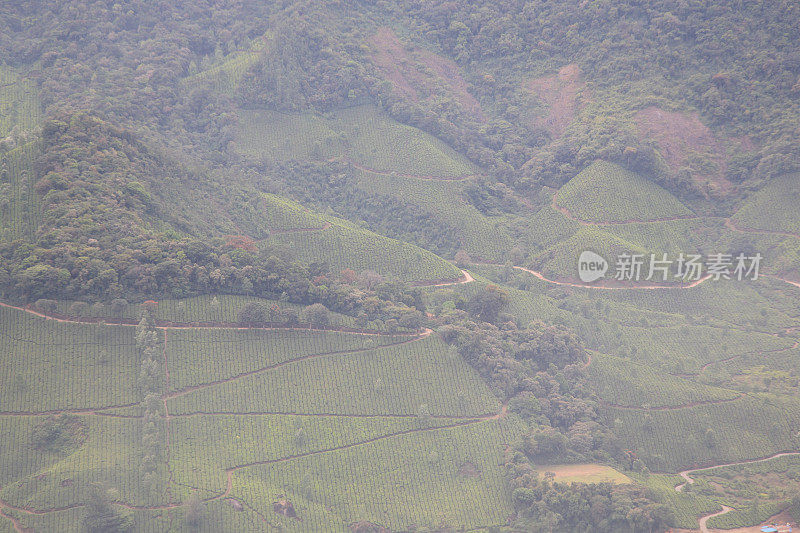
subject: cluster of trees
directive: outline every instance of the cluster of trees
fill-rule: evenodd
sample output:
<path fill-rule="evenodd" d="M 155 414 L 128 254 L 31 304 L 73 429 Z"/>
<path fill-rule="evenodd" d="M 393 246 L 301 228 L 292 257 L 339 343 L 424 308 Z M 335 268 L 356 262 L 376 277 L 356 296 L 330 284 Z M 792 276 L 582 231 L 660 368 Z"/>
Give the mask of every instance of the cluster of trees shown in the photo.
<path fill-rule="evenodd" d="M 653 497 L 643 488 L 631 485 L 566 483 L 555 482 L 546 473 L 542 478 L 533 468 L 525 455 L 517 451 L 511 453 L 505 465 L 506 473 L 513 491 L 512 495 L 516 513 L 513 519 L 513 529 L 538 533 L 567 532 L 615 533 L 619 532 L 642 533 L 655 533 L 667 531 L 672 518 L 670 510 L 666 506 L 654 502 Z"/>
<path fill-rule="evenodd" d="M 249 69 L 240 87 L 238 96 L 241 104 L 246 107 L 265 107 L 288 111 L 304 110 L 311 108 L 322 110 L 355 101 L 365 93 L 365 69 L 364 64 L 354 60 L 348 50 L 358 38 L 340 26 L 336 32 L 331 31 L 331 24 L 337 23 L 329 19 L 325 20 L 321 13 L 313 9 L 302 15 L 295 11 L 290 11 L 281 18 L 272 45 L 255 66 Z"/>
<path fill-rule="evenodd" d="M 508 401 L 509 408 L 530 422 L 532 427 L 530 434 L 526 436 L 523 447 L 527 454 L 538 461 L 619 460 L 623 458 L 621 446 L 611 430 L 602 424 L 595 396 L 586 382 L 584 366 L 588 358 L 579 340 L 572 332 L 561 326 L 551 326 L 540 323 L 522 324 L 503 310 L 507 303 L 507 297 L 499 287 L 489 285 L 477 292 L 467 301 L 454 302 L 454 308 L 438 317 L 438 332 L 446 342 L 456 347 L 460 355 L 483 376 L 499 396 Z"/>
<path fill-rule="evenodd" d="M 179 81 L 198 65 L 225 54 L 250 47 L 252 40 L 266 33 L 275 3 L 251 3 L 224 5 L 208 0 L 188 7 L 164 0 L 150 2 L 136 1 L 124 6 L 89 0 L 66 4 L 54 2 L 41 4 L 21 3 L 5 6 L 0 21 L 0 54 L 8 64 L 20 68 L 36 63 L 34 75 L 46 113 L 51 115 L 61 110 L 90 110 L 113 122 L 128 126 L 144 125 L 153 131 L 167 132 L 157 140 L 166 145 L 205 154 L 216 160 L 233 136 L 235 115 L 231 97 L 200 90 L 178 90 Z"/>
<path fill-rule="evenodd" d="M 90 488 L 83 524 L 88 533 L 125 533 L 133 530 L 135 523 L 132 511 L 123 509 L 115 505 L 119 495 L 116 490 L 99 483 L 93 483 Z"/>
<path fill-rule="evenodd" d="M 358 173 L 350 164 L 340 161 L 305 162 L 290 161 L 286 162 L 262 162 L 248 164 L 242 171 L 265 190 L 288 195 L 303 204 L 322 212 L 331 209 L 344 218 L 363 221 L 371 230 L 383 235 L 413 243 L 444 256 L 452 256 L 459 247 L 456 228 L 442 222 L 420 207 L 405 202 L 393 196 L 367 192 L 358 186 Z"/>
<path fill-rule="evenodd" d="M 467 0 L 418 3 L 401 0 L 394 2 L 426 37 L 433 40 L 472 75 L 472 89 L 480 100 L 497 102 L 508 129 L 524 140 L 526 132 L 542 143 L 542 133 L 521 128 L 524 95 L 515 84 L 515 73 L 524 73 L 532 66 L 578 62 L 586 78 L 601 89 L 622 93 L 634 83 L 683 105 L 698 108 L 707 122 L 732 132 L 756 136 L 763 148 L 756 154 L 736 158 L 726 172 L 733 181 L 773 176 L 800 168 L 797 130 L 788 124 L 797 122 L 800 112 L 796 100 L 800 85 L 800 58 L 795 47 L 799 34 L 800 8 L 793 2 L 778 2 L 768 5 L 741 3 L 716 4 L 660 0 L 643 4 L 633 1 L 600 1 L 588 6 L 578 0 L 556 3 L 545 0 L 490 2 L 478 10 Z M 548 144 L 536 157 L 537 163 L 531 167 L 556 182 L 564 180 L 563 169 L 572 174 L 589 158 L 601 156 L 643 170 L 679 189 L 688 185 L 682 172 L 664 176 L 665 168 L 657 166 L 650 143 L 633 135 L 627 124 L 610 117 L 594 126 L 587 122 L 577 129 L 583 133 Z M 514 135 L 506 135 L 495 151 L 496 165 L 509 164 L 508 173 L 524 183 L 533 177 L 505 154 L 526 154 L 526 143 L 515 142 Z M 495 68 L 486 73 L 487 61 L 502 58 Z M 643 102 L 629 98 L 626 106 L 642 106 Z M 733 37 L 742 33 L 753 37 L 746 40 Z"/>
<path fill-rule="evenodd" d="M 258 302 L 251 302 L 244 305 L 238 312 L 238 320 L 240 324 L 253 326 L 274 323 L 289 325 L 303 323 L 318 327 L 324 327 L 330 325 L 330 312 L 323 304 L 317 303 L 305 307 L 299 314 L 292 308 L 286 307 L 282 308 L 276 304 L 269 305 Z"/>
<path fill-rule="evenodd" d="M 66 414 L 59 414 L 50 416 L 33 427 L 31 435 L 31 443 L 36 450 L 54 453 L 63 453 L 67 452 L 83 443 L 87 437 L 87 428 L 78 417 Z"/>
<path fill-rule="evenodd" d="M 166 438 L 166 427 L 162 416 L 164 387 L 163 352 L 160 348 L 159 334 L 155 327 L 154 308 L 153 304 L 144 304 L 142 308 L 142 317 L 136 328 L 136 344 L 141 356 L 140 372 L 137 380 L 144 407 L 144 422 L 142 434 L 142 457 L 141 466 L 142 484 L 148 492 L 152 492 L 157 485 L 160 468 L 164 461 L 162 448 Z"/>
<path fill-rule="evenodd" d="M 165 296 L 182 297 L 210 292 L 255 295 L 308 305 L 319 303 L 330 309 L 369 320 L 398 321 L 404 327 L 419 327 L 424 309 L 420 293 L 400 284 L 373 277 L 332 276 L 323 263 L 297 263 L 286 249 L 263 246 L 254 251 L 237 246 L 220 237 L 205 237 L 208 230 L 196 212 L 179 219 L 168 213 L 179 210 L 168 199 L 173 196 L 162 182 L 169 182 L 169 164 L 136 139 L 129 130 L 118 128 L 91 115 L 79 113 L 48 121 L 44 129 L 44 152 L 38 166 L 42 177 L 36 185 L 42 198 L 43 220 L 34 242 L 23 239 L 0 243 L 0 293 L 3 297 L 40 302 L 42 306 L 53 305 L 56 296 L 72 300 L 111 301 L 112 312 L 122 312 L 128 299 L 133 300 Z M 156 221 L 184 231 L 154 231 Z M 183 178 L 172 175 L 173 184 Z"/>

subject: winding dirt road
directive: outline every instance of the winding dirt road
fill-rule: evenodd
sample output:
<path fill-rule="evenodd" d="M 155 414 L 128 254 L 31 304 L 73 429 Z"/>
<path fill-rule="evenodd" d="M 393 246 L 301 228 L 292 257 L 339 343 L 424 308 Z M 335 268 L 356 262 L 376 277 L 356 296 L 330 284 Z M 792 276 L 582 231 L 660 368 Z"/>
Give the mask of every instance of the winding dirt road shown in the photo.
<path fill-rule="evenodd" d="M 599 290 L 656 290 L 689 289 L 697 286 L 711 278 L 711 274 L 706 276 L 689 284 L 671 285 L 630 285 L 626 286 L 622 285 L 616 286 L 600 285 L 602 284 L 594 285 L 571 282 L 553 280 L 548 278 L 541 273 L 533 270 L 518 266 L 512 268 L 531 274 L 542 281 L 556 285 Z"/>
<path fill-rule="evenodd" d="M 768 461 L 776 458 L 788 456 L 800 456 L 800 452 L 782 452 L 763 458 L 722 464 L 681 471 L 679 475 L 686 481 L 674 487 L 676 492 L 682 492 L 686 485 L 694 484 L 694 480 L 691 476 L 692 473 L 722 467 L 743 465 Z M 722 504 L 722 510 L 704 516 L 698 519 L 700 531 L 703 533 L 711 533 L 707 526 L 707 522 L 713 518 L 728 513 L 734 509 Z"/>
<path fill-rule="evenodd" d="M 414 284 L 415 286 L 428 287 L 440 287 L 456 285 L 469 283 L 474 282 L 474 278 L 465 270 L 461 269 L 462 274 L 460 278 L 454 281 L 436 282 L 419 282 Z"/>

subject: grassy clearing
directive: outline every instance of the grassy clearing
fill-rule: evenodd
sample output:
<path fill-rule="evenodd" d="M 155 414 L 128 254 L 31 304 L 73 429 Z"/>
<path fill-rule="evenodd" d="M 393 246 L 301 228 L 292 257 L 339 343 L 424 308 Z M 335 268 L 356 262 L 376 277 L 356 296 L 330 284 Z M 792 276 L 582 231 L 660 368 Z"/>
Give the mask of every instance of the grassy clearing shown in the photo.
<path fill-rule="evenodd" d="M 564 465 L 539 465 L 539 477 L 544 477 L 546 473 L 553 473 L 555 482 L 570 483 L 603 483 L 628 484 L 632 482 L 630 478 L 618 471 L 608 466 L 599 464 L 568 464 Z"/>
<path fill-rule="evenodd" d="M 248 156 L 276 160 L 302 160 L 346 157 L 365 167 L 379 171 L 438 177 L 456 177 L 473 173 L 474 169 L 466 159 L 440 140 L 416 128 L 401 124 L 391 119 L 373 106 L 358 106 L 323 114 L 288 114 L 263 110 L 248 110 L 240 112 L 240 134 L 236 144 L 239 151 Z"/>
<path fill-rule="evenodd" d="M 557 205 L 567 209 L 574 216 L 586 221 L 599 222 L 614 222 L 638 220 L 642 221 L 678 217 L 692 216 L 692 212 L 670 193 L 639 175 L 614 164 L 602 161 L 598 161 L 589 166 L 562 187 L 556 197 Z"/>

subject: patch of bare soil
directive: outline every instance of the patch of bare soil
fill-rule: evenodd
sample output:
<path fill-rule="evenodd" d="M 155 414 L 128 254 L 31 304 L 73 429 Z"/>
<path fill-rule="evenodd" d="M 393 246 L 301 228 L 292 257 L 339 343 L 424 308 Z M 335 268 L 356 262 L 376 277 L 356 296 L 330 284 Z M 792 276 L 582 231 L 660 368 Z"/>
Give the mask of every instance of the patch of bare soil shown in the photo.
<path fill-rule="evenodd" d="M 291 518 L 297 518 L 297 515 L 293 505 L 290 501 L 282 497 L 279 501 L 273 503 L 273 508 L 274 512 L 283 516 Z"/>
<path fill-rule="evenodd" d="M 734 190 L 734 185 L 725 177 L 728 165 L 727 145 L 737 150 L 750 151 L 757 149 L 754 142 L 746 136 L 740 138 L 720 139 L 702 122 L 696 113 L 688 113 L 665 111 L 653 105 L 639 111 L 634 118 L 640 135 L 654 141 L 672 172 L 676 172 L 682 168 L 692 168 L 696 184 L 713 196 L 726 196 Z"/>
<path fill-rule="evenodd" d="M 458 475 L 462 477 L 475 478 L 481 478 L 481 472 L 474 463 L 470 462 L 465 462 L 460 466 L 458 471 Z"/>
<path fill-rule="evenodd" d="M 560 69 L 558 74 L 537 78 L 527 83 L 527 88 L 531 91 L 549 107 L 547 115 L 534 118 L 534 125 L 548 131 L 553 138 L 561 137 L 581 106 L 580 96 L 585 87 L 580 69 L 576 64 L 569 64 Z"/>
<path fill-rule="evenodd" d="M 382 27 L 368 40 L 373 48 L 372 61 L 392 84 L 396 92 L 416 102 L 436 95 L 443 88 L 459 102 L 463 108 L 482 120 L 486 119 L 476 99 L 469 93 L 467 83 L 462 77 L 458 66 L 452 61 L 433 52 L 402 43 L 393 30 L 387 27 Z"/>

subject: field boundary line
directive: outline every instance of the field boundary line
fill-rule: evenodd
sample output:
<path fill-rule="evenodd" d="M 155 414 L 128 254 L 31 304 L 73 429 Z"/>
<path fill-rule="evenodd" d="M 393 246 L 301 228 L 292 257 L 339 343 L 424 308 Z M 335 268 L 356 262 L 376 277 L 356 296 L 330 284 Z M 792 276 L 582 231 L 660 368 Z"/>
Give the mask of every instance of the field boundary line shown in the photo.
<path fill-rule="evenodd" d="M 279 362 L 263 367 L 242 373 L 226 378 L 196 385 L 192 385 L 176 391 L 168 392 L 164 395 L 165 401 L 171 399 L 213 386 L 235 381 L 243 378 L 258 374 L 293 363 L 321 357 L 342 355 L 346 355 L 402 345 L 421 340 L 429 336 L 433 331 L 427 328 L 424 332 L 412 338 L 396 342 L 375 347 L 369 347 L 311 354 L 309 354 Z"/>
<path fill-rule="evenodd" d="M 163 330 L 218 329 L 226 330 L 279 331 L 306 331 L 344 333 L 367 336 L 417 336 L 426 334 L 427 328 L 422 328 L 421 332 L 404 332 L 392 333 L 374 330 L 344 327 L 321 327 L 298 325 L 291 326 L 275 324 L 269 324 L 262 326 L 248 326 L 237 323 L 217 322 L 184 322 L 169 321 L 158 319 L 154 328 Z M 101 317 L 75 317 L 53 313 L 49 314 L 33 309 L 31 305 L 19 306 L 0 301 L 0 307 L 11 309 L 22 312 L 41 318 L 61 323 L 92 324 L 103 326 L 114 326 L 135 327 L 139 323 L 136 319 Z"/>
<path fill-rule="evenodd" d="M 725 227 L 735 232 L 744 233 L 762 234 L 780 236 L 800 239 L 800 234 L 789 232 L 784 232 L 751 228 L 738 227 L 731 217 L 725 219 Z"/>

